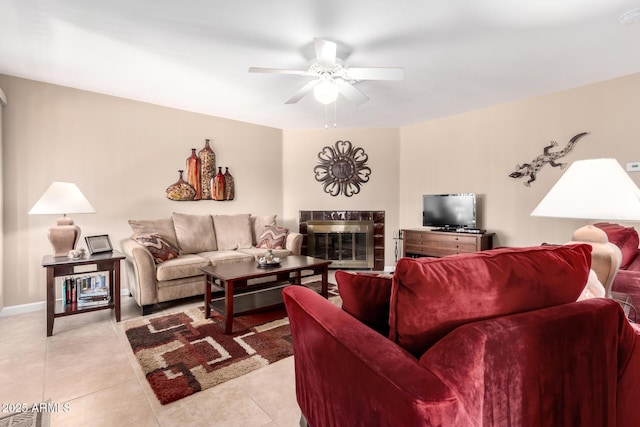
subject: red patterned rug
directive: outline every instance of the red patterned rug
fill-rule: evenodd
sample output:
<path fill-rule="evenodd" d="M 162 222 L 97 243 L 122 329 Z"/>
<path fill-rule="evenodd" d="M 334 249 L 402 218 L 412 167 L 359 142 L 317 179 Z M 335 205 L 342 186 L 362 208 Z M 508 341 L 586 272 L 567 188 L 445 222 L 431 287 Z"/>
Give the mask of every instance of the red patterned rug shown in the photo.
<path fill-rule="evenodd" d="M 233 334 L 225 336 L 222 316 L 212 312 L 212 318 L 205 320 L 203 308 L 199 307 L 182 312 L 156 317 L 145 317 L 125 322 L 123 326 L 132 349 L 152 389 L 162 404 L 167 404 L 278 361 L 293 354 L 288 320 L 284 307 L 258 313 L 234 317 Z"/>

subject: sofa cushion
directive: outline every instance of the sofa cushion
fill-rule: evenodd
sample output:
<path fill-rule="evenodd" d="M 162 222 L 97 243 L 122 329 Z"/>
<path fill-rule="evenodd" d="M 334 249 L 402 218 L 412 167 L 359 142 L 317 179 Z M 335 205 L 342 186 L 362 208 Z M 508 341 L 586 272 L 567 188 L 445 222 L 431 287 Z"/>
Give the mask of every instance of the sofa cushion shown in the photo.
<path fill-rule="evenodd" d="M 217 215 L 213 216 L 213 221 L 216 235 L 218 250 L 232 250 L 240 248 L 248 248 L 253 246 L 252 241 L 252 236 L 250 214 L 239 214 L 235 215 Z"/>
<path fill-rule="evenodd" d="M 253 248 L 242 248 L 237 251 L 253 256 L 256 261 L 260 258 L 265 256 L 269 249 L 260 248 L 256 248 L 252 247 Z M 288 256 L 292 254 L 291 250 L 287 249 L 273 249 L 272 251 L 275 257 L 279 258 L 283 258 Z"/>
<path fill-rule="evenodd" d="M 287 228 L 274 226 L 265 226 L 262 231 L 261 235 L 260 235 L 256 244 L 256 248 L 273 249 L 283 249 L 285 244 L 286 238 L 289 231 Z"/>
<path fill-rule="evenodd" d="M 393 280 L 390 308 L 390 330 L 389 337 L 414 355 L 418 356 L 445 335 L 460 325 L 483 319 L 563 304 L 577 300 L 587 282 L 591 261 L 591 246 L 586 244 L 560 246 L 546 246 L 523 248 L 506 248 L 468 254 L 456 255 L 437 259 L 431 258 L 412 259 L 404 257 L 398 262 Z"/>
<path fill-rule="evenodd" d="M 157 265 L 156 272 L 156 277 L 158 281 L 162 281 L 185 278 L 202 275 L 202 268 L 210 265 L 210 262 L 206 259 L 194 254 L 186 254 Z"/>
<path fill-rule="evenodd" d="M 178 245 L 172 218 L 160 218 L 162 219 L 148 220 L 129 220 L 128 222 L 133 232 L 133 236 L 140 235 L 147 235 L 157 233 L 168 243 L 175 248 L 178 248 Z"/>
<path fill-rule="evenodd" d="M 249 262 L 253 262 L 255 258 L 251 255 L 238 251 L 233 250 L 233 251 L 218 250 L 218 251 L 207 252 L 199 253 L 198 255 L 208 260 L 212 266 L 225 264 L 244 263 Z"/>
<path fill-rule="evenodd" d="M 180 254 L 194 254 L 200 252 L 217 250 L 216 240 L 212 220 L 210 215 L 194 215 L 174 212 L 172 216 Z"/>
<path fill-rule="evenodd" d="M 622 269 L 627 269 L 637 255 L 640 241 L 637 231 L 632 227 L 624 227 L 618 224 L 606 223 L 596 223 L 595 226 L 603 230 L 607 235 L 609 242 L 617 246 L 622 251 L 622 259 L 620 267 Z"/>
<path fill-rule="evenodd" d="M 156 264 L 159 264 L 170 259 L 176 258 L 178 255 L 178 250 L 169 244 L 157 233 L 133 236 L 134 240 L 141 245 L 145 246 L 147 250 L 151 253 Z"/>
<path fill-rule="evenodd" d="M 338 269 L 335 273 L 335 279 L 337 283 L 340 296 L 342 300 L 342 309 L 366 325 L 386 336 L 389 330 L 389 308 L 392 284 L 392 274 L 360 273 L 348 272 Z"/>
<path fill-rule="evenodd" d="M 271 215 L 267 216 L 250 216 L 252 235 L 252 242 L 254 246 L 256 246 L 264 228 L 267 226 L 276 226 L 276 215 Z"/>

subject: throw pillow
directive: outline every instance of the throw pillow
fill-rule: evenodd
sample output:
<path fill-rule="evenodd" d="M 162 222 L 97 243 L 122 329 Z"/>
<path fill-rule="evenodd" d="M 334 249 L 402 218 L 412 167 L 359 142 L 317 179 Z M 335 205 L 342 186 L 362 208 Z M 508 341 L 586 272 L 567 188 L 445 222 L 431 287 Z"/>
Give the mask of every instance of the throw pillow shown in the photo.
<path fill-rule="evenodd" d="M 283 249 L 286 239 L 287 235 L 289 231 L 287 228 L 274 226 L 265 226 L 260 236 L 256 245 L 257 248 L 274 249 Z"/>
<path fill-rule="evenodd" d="M 178 213 L 173 213 L 172 216 L 180 254 L 191 254 L 217 250 L 216 237 L 214 231 L 212 220 L 210 215 L 197 215 Z"/>
<path fill-rule="evenodd" d="M 252 234 L 251 229 L 250 214 L 240 214 L 236 215 L 217 215 L 213 216 L 213 221 L 219 250 L 234 250 L 240 248 L 248 248 L 252 247 Z"/>
<path fill-rule="evenodd" d="M 364 273 L 355 273 L 338 270 L 334 273 L 342 303 L 342 309 L 369 327 L 386 336 L 389 330 L 389 310 L 392 282 L 392 275 L 388 274 Z"/>
<path fill-rule="evenodd" d="M 544 308 L 576 301 L 583 290 L 589 274 L 591 263 L 591 246 L 587 244 L 544 246 L 524 248 L 506 248 L 439 258 L 401 259 L 397 264 L 393 282 L 390 306 L 390 338 L 411 353 L 418 357 L 432 345 L 458 326 L 478 320 Z"/>
<path fill-rule="evenodd" d="M 178 251 L 167 242 L 158 234 L 154 233 L 155 234 L 140 235 L 134 236 L 133 239 L 139 244 L 145 246 L 147 250 L 151 253 L 156 264 L 159 264 L 170 259 L 178 257 Z"/>
<path fill-rule="evenodd" d="M 172 218 L 161 218 L 163 219 L 147 220 L 128 220 L 134 234 L 135 235 L 146 235 L 156 233 L 160 235 L 163 239 L 173 247 L 177 248 L 178 246 Z"/>
<path fill-rule="evenodd" d="M 638 247 L 640 243 L 639 237 L 637 231 L 632 227 L 624 227 L 617 224 L 607 223 L 596 223 L 595 226 L 603 230 L 607 235 L 609 242 L 617 246 L 622 251 L 621 269 L 627 269 L 638 253 Z"/>
<path fill-rule="evenodd" d="M 267 216 L 250 216 L 251 224 L 252 238 L 252 242 L 256 247 L 263 230 L 267 226 L 276 226 L 276 215 L 271 215 Z"/>

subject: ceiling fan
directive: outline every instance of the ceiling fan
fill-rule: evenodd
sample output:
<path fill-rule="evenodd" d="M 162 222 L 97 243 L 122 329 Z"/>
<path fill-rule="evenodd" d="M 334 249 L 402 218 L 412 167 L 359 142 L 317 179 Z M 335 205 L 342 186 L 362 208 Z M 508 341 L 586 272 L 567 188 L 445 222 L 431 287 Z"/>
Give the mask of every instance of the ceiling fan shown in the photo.
<path fill-rule="evenodd" d="M 343 64 L 337 57 L 337 44 L 323 39 L 315 38 L 314 45 L 316 56 L 307 70 L 297 70 L 256 67 L 250 67 L 248 72 L 259 73 L 268 73 L 297 75 L 318 77 L 302 87 L 290 98 L 284 103 L 289 104 L 296 103 L 312 90 L 316 99 L 323 104 L 329 104 L 335 101 L 339 93 L 356 105 L 360 105 L 370 99 L 363 92 L 352 85 L 363 80 L 401 80 L 405 77 L 403 68 L 351 68 Z"/>

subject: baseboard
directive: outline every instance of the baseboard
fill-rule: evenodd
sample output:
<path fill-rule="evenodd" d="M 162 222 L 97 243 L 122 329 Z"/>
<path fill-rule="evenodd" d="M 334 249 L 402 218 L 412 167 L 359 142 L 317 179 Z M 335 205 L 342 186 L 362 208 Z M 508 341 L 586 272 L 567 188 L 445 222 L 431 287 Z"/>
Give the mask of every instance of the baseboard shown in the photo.
<path fill-rule="evenodd" d="M 19 305 L 4 307 L 0 312 L 0 317 L 6 317 L 32 312 L 38 311 L 42 311 L 46 310 L 46 301 L 41 301 L 39 302 L 31 303 Z"/>
<path fill-rule="evenodd" d="M 46 310 L 46 301 L 41 301 L 37 302 L 5 307 L 0 310 L 0 317 L 6 317 L 38 311 L 42 311 Z M 129 289 L 121 289 L 120 296 L 129 296 Z"/>

